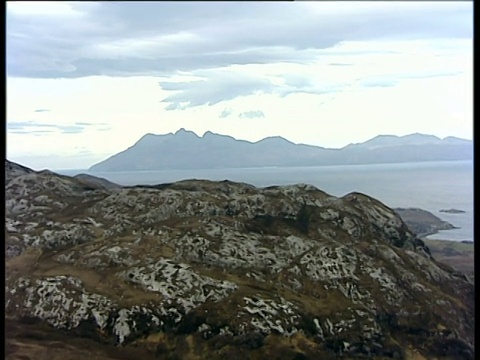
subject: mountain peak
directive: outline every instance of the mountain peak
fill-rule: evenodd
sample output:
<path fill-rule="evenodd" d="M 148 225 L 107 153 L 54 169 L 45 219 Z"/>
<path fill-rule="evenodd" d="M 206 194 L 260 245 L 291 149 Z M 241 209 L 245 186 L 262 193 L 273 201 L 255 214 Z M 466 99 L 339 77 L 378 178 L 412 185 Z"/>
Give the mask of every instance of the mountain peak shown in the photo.
<path fill-rule="evenodd" d="M 187 135 L 189 136 L 194 135 L 195 137 L 199 137 L 198 136 L 195 132 L 185 129 L 183 127 L 176 131 L 174 135 L 178 136 L 178 135 L 182 136 Z"/>
<path fill-rule="evenodd" d="M 281 143 L 285 144 L 287 143 L 292 145 L 296 145 L 294 143 L 280 136 L 276 135 L 277 136 L 270 136 L 265 138 L 258 141 L 256 142 L 259 143 L 270 143 L 274 144 L 275 143 L 279 144 Z"/>
<path fill-rule="evenodd" d="M 431 140 L 432 141 L 438 141 L 441 139 L 434 135 L 422 134 L 417 132 L 415 133 L 402 136 L 401 137 L 401 138 L 406 139 L 417 139 L 423 141 Z"/>
<path fill-rule="evenodd" d="M 213 136 L 217 135 L 219 134 L 216 134 L 208 130 L 209 131 L 207 131 L 203 134 L 202 138 Z"/>

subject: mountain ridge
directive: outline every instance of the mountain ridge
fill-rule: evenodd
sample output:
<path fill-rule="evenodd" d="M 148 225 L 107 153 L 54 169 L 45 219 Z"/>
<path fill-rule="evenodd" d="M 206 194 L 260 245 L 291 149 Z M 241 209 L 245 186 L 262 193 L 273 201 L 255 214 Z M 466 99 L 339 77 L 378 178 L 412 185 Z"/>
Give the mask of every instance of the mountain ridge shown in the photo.
<path fill-rule="evenodd" d="M 380 135 L 363 143 L 351 144 L 339 149 L 326 148 L 312 145 L 294 143 L 280 136 L 271 136 L 255 142 L 244 140 L 238 140 L 230 136 L 218 134 L 208 131 L 201 136 L 182 128 L 174 133 L 156 135 L 149 133 L 143 136 L 132 146 L 90 167 L 89 171 L 96 172 L 150 170 L 205 168 L 229 168 L 279 166 L 311 166 L 409 162 L 426 161 L 467 160 L 473 159 L 473 141 L 451 137 L 441 139 L 432 135 L 426 135 L 417 133 L 403 136 L 387 135 Z"/>

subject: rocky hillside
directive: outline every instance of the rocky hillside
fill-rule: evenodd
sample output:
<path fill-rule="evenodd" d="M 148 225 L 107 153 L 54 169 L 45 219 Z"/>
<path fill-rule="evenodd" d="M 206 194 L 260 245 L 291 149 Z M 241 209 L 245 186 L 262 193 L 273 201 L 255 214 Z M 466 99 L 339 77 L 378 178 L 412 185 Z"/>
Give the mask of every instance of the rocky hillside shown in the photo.
<path fill-rule="evenodd" d="M 35 172 L 6 161 L 6 215 L 5 238 L 6 264 L 5 315 L 10 330 L 7 336 L 7 359 L 27 358 L 24 343 L 43 355 L 31 342 L 52 335 L 72 339 L 70 345 L 61 341 L 71 359 L 97 358 L 94 352 L 105 347 L 122 347 L 125 354 L 143 353 L 124 358 L 182 359 L 264 359 L 403 358 L 474 359 L 474 286 L 464 275 L 435 261 L 422 241 L 416 238 L 394 211 L 373 198 L 355 192 L 338 199 L 310 185 L 258 188 L 242 183 L 191 180 L 148 187 L 108 188 L 94 181 L 89 182 L 48 172 Z M 79 347 L 76 339 L 89 340 L 89 347 Z M 37 330 L 44 325 L 44 337 Z"/>

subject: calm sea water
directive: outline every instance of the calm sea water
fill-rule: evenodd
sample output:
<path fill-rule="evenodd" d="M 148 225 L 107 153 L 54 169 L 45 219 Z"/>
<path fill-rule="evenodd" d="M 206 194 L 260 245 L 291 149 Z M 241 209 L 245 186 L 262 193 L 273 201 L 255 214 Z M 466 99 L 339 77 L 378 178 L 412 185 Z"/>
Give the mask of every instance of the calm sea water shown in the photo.
<path fill-rule="evenodd" d="M 428 210 L 440 218 L 451 223 L 460 229 L 442 231 L 428 238 L 461 241 L 474 239 L 473 204 L 473 161 L 449 161 L 447 162 L 429 162 L 390 164 L 355 165 L 304 167 L 274 167 L 230 169 L 178 170 L 101 173 L 92 173 L 92 175 L 105 178 L 120 185 L 157 184 L 189 179 L 230 180 L 248 183 L 260 187 L 304 183 L 310 184 L 334 196 L 342 196 L 353 191 L 364 193 L 377 199 L 391 207 L 416 207 Z M 86 170 L 57 170 L 58 173 L 69 175 L 89 172 Z M 451 208 L 463 210 L 463 214 L 451 214 L 438 211 Z"/>

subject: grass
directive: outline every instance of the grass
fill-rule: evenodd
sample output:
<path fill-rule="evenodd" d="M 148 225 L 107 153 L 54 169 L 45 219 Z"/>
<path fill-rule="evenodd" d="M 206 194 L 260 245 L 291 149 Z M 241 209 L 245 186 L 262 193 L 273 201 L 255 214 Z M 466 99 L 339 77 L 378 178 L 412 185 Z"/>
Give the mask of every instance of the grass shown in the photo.
<path fill-rule="evenodd" d="M 422 239 L 429 248 L 433 257 L 438 261 L 442 262 L 456 269 L 456 270 L 464 272 L 470 275 L 474 274 L 474 243 L 464 243 L 456 241 Z"/>
<path fill-rule="evenodd" d="M 422 240 L 429 246 L 430 250 L 437 250 L 444 249 L 448 247 L 452 248 L 457 251 L 461 252 L 472 253 L 474 252 L 474 244 L 472 243 L 465 243 L 457 241 L 440 240 L 424 239 Z"/>

